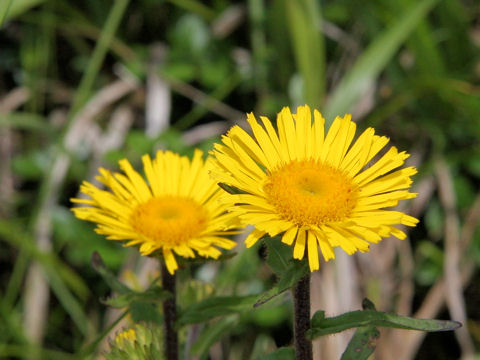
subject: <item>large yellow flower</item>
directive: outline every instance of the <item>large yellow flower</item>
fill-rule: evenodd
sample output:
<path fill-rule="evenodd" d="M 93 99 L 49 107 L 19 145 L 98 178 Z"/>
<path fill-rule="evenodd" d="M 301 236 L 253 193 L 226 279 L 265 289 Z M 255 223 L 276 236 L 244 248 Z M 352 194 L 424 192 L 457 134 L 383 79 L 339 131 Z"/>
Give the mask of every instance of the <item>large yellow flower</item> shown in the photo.
<path fill-rule="evenodd" d="M 369 243 L 378 243 L 382 238 L 392 235 L 403 240 L 407 235 L 393 225 L 415 226 L 418 220 L 401 212 L 384 209 L 397 205 L 400 200 L 409 199 L 417 196 L 407 190 L 413 181 L 409 178 L 417 172 L 414 166 L 392 171 L 402 165 L 409 155 L 392 147 L 371 166 L 366 166 L 389 141 L 386 137 L 375 135 L 373 127 L 365 130 L 352 145 L 357 126 L 348 115 L 336 118 L 325 137 L 325 120 L 316 109 L 312 119 L 310 107 L 304 106 L 297 109 L 297 113 L 292 115 L 289 108 L 285 108 L 277 115 L 277 131 L 267 117 L 261 117 L 263 127 L 258 123 L 253 114 L 248 114 L 247 120 L 253 130 L 253 138 L 238 126 L 233 127 L 212 152 L 216 159 L 213 175 L 218 181 L 239 189 L 241 193 L 228 196 L 223 201 L 229 205 L 229 211 L 239 217 L 244 224 L 251 224 L 256 227 L 246 240 L 246 246 L 250 247 L 265 235 L 274 236 L 281 234 L 283 242 L 289 245 L 294 243 L 293 258 L 303 260 L 306 248 L 311 272 L 319 268 L 318 246 L 326 261 L 335 257 L 333 248 L 339 246 L 349 254 L 369 251 Z"/>
<path fill-rule="evenodd" d="M 174 254 L 193 259 L 197 254 L 204 257 L 218 258 L 221 253 L 215 246 L 225 249 L 232 249 L 237 243 L 223 236 L 236 233 L 228 230 L 237 227 L 238 223 L 233 214 L 226 212 L 226 205 L 218 201 L 222 191 L 209 175 L 211 160 L 203 161 L 201 151 L 196 149 L 192 161 L 175 153 L 159 151 L 153 161 L 148 154 L 142 157 L 147 184 L 142 176 L 134 170 L 128 160 L 124 159 L 118 163 L 125 174 L 112 173 L 100 167 L 97 179 L 112 191 L 102 190 L 85 181 L 80 189 L 91 199 L 71 199 L 75 202 L 92 206 L 72 208 L 78 218 L 97 223 L 96 233 L 106 235 L 109 240 L 127 240 L 126 246 L 138 245 L 142 255 L 148 255 L 158 250 L 162 252 L 169 272 L 173 274 L 178 267 Z"/>

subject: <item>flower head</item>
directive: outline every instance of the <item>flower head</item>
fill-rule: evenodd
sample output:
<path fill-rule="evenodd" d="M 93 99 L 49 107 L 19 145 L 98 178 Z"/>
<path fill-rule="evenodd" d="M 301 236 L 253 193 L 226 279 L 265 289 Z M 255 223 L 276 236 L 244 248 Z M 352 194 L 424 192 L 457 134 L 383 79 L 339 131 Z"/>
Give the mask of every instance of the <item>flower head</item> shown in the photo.
<path fill-rule="evenodd" d="M 147 184 L 142 176 L 134 170 L 128 160 L 124 159 L 119 162 L 124 174 L 112 173 L 100 167 L 97 179 L 111 191 L 99 189 L 94 185 L 85 181 L 79 189 L 91 199 L 72 199 L 73 202 L 91 206 L 73 208 L 73 212 L 78 218 L 97 223 L 96 233 L 106 235 L 109 240 L 127 240 L 125 246 L 139 245 L 139 249 L 142 255 L 148 255 L 158 250 L 162 252 L 169 272 L 173 274 L 178 267 L 174 254 L 187 258 L 193 258 L 197 254 L 203 257 L 217 258 L 221 253 L 216 247 L 230 249 L 235 246 L 235 242 L 223 236 L 236 233 L 230 230 L 238 225 L 234 215 L 226 212 L 227 206 L 217 201 L 223 192 L 209 176 L 208 170 L 211 166 L 211 160 L 203 161 L 201 150 L 196 150 L 192 161 L 175 153 L 159 151 L 153 161 L 148 154 L 142 157 Z"/>
<path fill-rule="evenodd" d="M 162 327 L 152 322 L 145 324 L 135 324 L 135 326 L 117 333 L 114 339 L 110 341 L 110 347 L 109 351 L 103 354 L 106 360 L 133 360 L 156 359 L 162 359 L 163 349 L 163 342 Z"/>
<path fill-rule="evenodd" d="M 333 248 L 339 246 L 349 254 L 369 251 L 369 243 L 378 243 L 382 238 L 393 235 L 403 240 L 407 235 L 394 225 L 415 226 L 418 220 L 401 212 L 385 209 L 397 205 L 400 200 L 413 198 L 417 195 L 408 191 L 412 181 L 410 177 L 416 173 L 414 166 L 398 169 L 409 155 L 392 147 L 371 166 L 366 166 L 388 143 L 388 138 L 375 135 L 374 128 L 367 128 L 352 145 L 357 127 L 349 115 L 336 118 L 326 135 L 324 134 L 325 120 L 318 111 L 314 109 L 313 120 L 309 106 L 298 107 L 296 115 L 291 113 L 289 108 L 284 108 L 277 116 L 277 131 L 267 117 L 260 117 L 263 128 L 252 114 L 248 114 L 247 120 L 253 130 L 253 137 L 237 126 L 233 127 L 212 152 L 216 159 L 213 174 L 216 180 L 239 189 L 241 193 L 228 195 L 223 202 L 229 204 L 229 210 L 245 224 L 252 224 L 256 229 L 246 238 L 246 246 L 250 247 L 267 234 L 272 237 L 280 234 L 283 242 L 289 245 L 294 244 L 293 255 L 294 259 L 303 259 L 307 249 L 310 271 L 319 269 L 318 247 L 326 261 L 335 258 Z"/>

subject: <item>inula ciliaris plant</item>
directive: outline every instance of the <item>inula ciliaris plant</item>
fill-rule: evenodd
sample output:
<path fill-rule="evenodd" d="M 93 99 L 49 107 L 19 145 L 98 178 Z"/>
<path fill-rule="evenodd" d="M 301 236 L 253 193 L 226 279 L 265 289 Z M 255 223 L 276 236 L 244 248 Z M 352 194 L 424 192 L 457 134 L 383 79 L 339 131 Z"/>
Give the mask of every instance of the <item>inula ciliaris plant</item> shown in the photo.
<path fill-rule="evenodd" d="M 142 158 L 147 182 L 126 160 L 119 161 L 124 174 L 112 173 L 102 168 L 98 179 L 108 190 L 103 190 L 87 182 L 82 185 L 81 191 L 89 197 L 72 200 L 85 206 L 72 209 L 78 218 L 97 223 L 97 232 L 112 240 L 126 241 L 125 246 L 137 246 L 141 254 L 158 257 L 162 265 L 162 289 L 157 293 L 163 302 L 164 342 L 165 355 L 168 360 L 179 360 L 177 330 L 182 326 L 258 306 L 287 289 L 293 288 L 294 310 L 294 348 L 279 349 L 278 357 L 302 360 L 312 359 L 312 339 L 351 328 L 359 327 L 341 359 L 366 359 L 374 350 L 379 326 L 430 331 L 450 330 L 459 326 L 457 322 L 414 319 L 376 311 L 374 305 L 366 298 L 362 311 L 355 311 L 327 319 L 321 310 L 310 318 L 310 272 L 321 269 L 319 254 L 327 261 L 335 258 L 334 248 L 339 247 L 350 255 L 358 251 L 368 252 L 370 245 L 392 235 L 403 240 L 406 236 L 399 226 L 416 226 L 418 220 L 402 212 L 390 209 L 401 201 L 413 198 L 418 194 L 410 193 L 411 177 L 418 171 L 413 167 L 402 167 L 409 155 L 392 147 L 380 154 L 390 139 L 375 134 L 374 129 L 368 128 L 355 139 L 356 125 L 349 115 L 336 118 L 327 132 L 324 119 L 318 111 L 302 105 L 294 115 L 287 107 L 279 113 L 275 124 L 263 116 L 260 124 L 251 113 L 247 117 L 253 136 L 238 126 L 233 126 L 211 152 L 212 157 L 204 161 L 200 151 L 196 151 L 192 161 L 171 152 L 159 151 L 153 161 L 147 154 Z M 277 285 L 267 293 L 245 298 L 207 298 L 182 310 L 177 318 L 175 271 L 188 266 L 186 259 L 200 257 L 218 259 L 221 254 L 219 248 L 230 250 L 236 243 L 225 236 L 237 234 L 240 227 L 249 225 L 255 227 L 244 240 L 248 249 L 262 239 L 266 244 L 268 264 L 279 278 Z M 132 330 L 116 336 L 111 354 L 141 353 L 136 333 Z M 130 299 L 143 297 L 141 293 L 129 294 Z"/>
<path fill-rule="evenodd" d="M 216 259 L 222 254 L 218 248 L 229 249 L 235 247 L 235 242 L 223 236 L 234 233 L 226 231 L 238 226 L 235 215 L 226 211 L 227 206 L 219 201 L 222 191 L 207 173 L 211 162 L 202 160 L 202 152 L 198 150 L 191 161 L 187 158 L 171 152 L 158 151 L 154 161 L 146 154 L 142 159 L 148 184 L 126 159 L 120 161 L 120 165 L 125 174 L 112 173 L 102 168 L 97 179 L 112 191 L 102 190 L 85 181 L 80 190 L 90 198 L 72 199 L 73 202 L 88 205 L 84 207 L 77 207 L 72 210 L 78 218 L 97 223 L 96 231 L 111 240 L 127 241 L 126 246 L 138 245 L 141 255 L 161 254 L 162 286 L 172 295 L 163 303 L 166 332 L 166 352 L 169 359 L 178 357 L 178 340 L 174 324 L 176 320 L 175 280 L 174 273 L 179 268 L 174 254 L 184 258 L 194 258 L 198 256 Z"/>

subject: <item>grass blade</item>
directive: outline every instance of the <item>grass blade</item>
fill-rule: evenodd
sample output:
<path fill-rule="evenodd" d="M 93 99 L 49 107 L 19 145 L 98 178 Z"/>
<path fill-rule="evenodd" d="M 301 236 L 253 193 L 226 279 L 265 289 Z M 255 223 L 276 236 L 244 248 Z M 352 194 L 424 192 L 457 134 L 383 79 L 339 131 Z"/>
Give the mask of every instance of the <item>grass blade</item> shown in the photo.
<path fill-rule="evenodd" d="M 324 44 L 323 37 L 320 32 L 321 26 L 321 17 L 319 7 L 315 1 L 311 0 L 287 1 L 286 0 L 287 13 L 287 17 L 295 59 L 304 82 L 304 94 L 305 102 L 313 107 L 318 107 L 323 99 L 325 87 L 325 71 Z"/>
<path fill-rule="evenodd" d="M 372 42 L 346 74 L 332 94 L 324 109 L 324 113 L 329 126 L 336 115 L 341 115 L 347 112 L 351 112 L 353 107 L 362 95 L 370 86 L 375 80 L 379 74 L 386 66 L 396 52 L 416 27 L 434 6 L 438 0 L 423 0 L 412 5 L 400 18 L 398 22 L 388 29 L 383 32 L 377 39 Z"/>
<path fill-rule="evenodd" d="M 129 2 L 129 0 L 115 0 L 108 17 L 105 22 L 102 32 L 93 52 L 78 88 L 70 111 L 70 120 L 87 101 L 95 80 L 114 36 L 115 32 L 116 32 Z"/>

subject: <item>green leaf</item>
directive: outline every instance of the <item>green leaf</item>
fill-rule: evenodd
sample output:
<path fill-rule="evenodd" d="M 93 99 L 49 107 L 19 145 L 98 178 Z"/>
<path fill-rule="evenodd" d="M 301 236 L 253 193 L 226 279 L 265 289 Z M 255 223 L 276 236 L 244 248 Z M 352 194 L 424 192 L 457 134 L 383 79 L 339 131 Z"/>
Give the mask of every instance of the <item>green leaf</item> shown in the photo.
<path fill-rule="evenodd" d="M 398 22 L 386 30 L 371 43 L 347 73 L 333 92 L 329 100 L 324 109 L 324 115 L 330 125 L 336 115 L 351 111 L 366 89 L 368 89 L 411 33 L 439 0 L 424 0 L 415 3 L 410 9 L 400 16 Z"/>
<path fill-rule="evenodd" d="M 0 2 L 0 26 L 10 20 L 16 17 L 29 10 L 33 7 L 38 5 L 44 2 L 46 0 L 8 0 Z"/>
<path fill-rule="evenodd" d="M 127 7 L 129 0 L 118 0 L 113 2 L 112 6 L 104 23 L 102 30 L 89 59 L 88 63 L 83 74 L 79 85 L 74 96 L 68 117 L 70 122 L 73 117 L 86 103 L 90 96 L 101 67 L 110 48 L 111 43 L 120 24 Z"/>
<path fill-rule="evenodd" d="M 291 288 L 294 285 L 304 276 L 308 273 L 309 269 L 306 261 L 299 261 L 292 258 L 292 248 L 289 246 L 281 242 L 279 237 L 275 237 L 273 238 L 265 238 L 264 240 L 267 247 L 267 263 L 272 270 L 279 278 L 277 284 L 271 289 L 258 296 L 255 307 L 262 305 L 276 296 Z"/>
<path fill-rule="evenodd" d="M 281 348 L 274 352 L 257 358 L 254 360 L 295 360 L 295 352 L 294 348 L 288 347 L 283 347 L 285 348 Z"/>
<path fill-rule="evenodd" d="M 89 320 L 77 298 L 71 292 L 62 276 L 66 274 L 71 278 L 73 273 L 54 253 L 47 253 L 38 249 L 30 233 L 25 232 L 25 224 L 10 219 L 6 220 L 0 219 L 0 238 L 24 251 L 29 256 L 40 263 L 46 275 L 48 282 L 60 303 L 75 323 L 82 334 L 86 334 L 90 325 Z"/>
<path fill-rule="evenodd" d="M 299 0 L 295 1 L 286 1 L 286 12 L 291 38 L 292 45 L 297 66 L 302 76 L 304 83 L 304 101 L 312 107 L 318 107 L 323 98 L 325 87 L 325 74 L 324 43 L 321 28 L 322 19 L 321 21 L 320 7 L 315 0 Z"/>
<path fill-rule="evenodd" d="M 292 248 L 289 246 L 281 242 L 280 237 L 274 237 L 272 238 L 268 237 L 264 239 L 267 248 L 267 252 L 266 261 L 268 265 L 272 270 L 275 274 L 280 275 L 286 272 L 289 267 L 289 263 L 292 258 Z"/>
<path fill-rule="evenodd" d="M 345 351 L 342 355 L 341 360 L 367 360 L 369 356 L 373 353 L 376 347 L 376 342 L 380 335 L 380 334 L 377 328 L 373 326 L 366 326 L 364 327 L 359 327 L 350 341 Z"/>
<path fill-rule="evenodd" d="M 154 322 L 160 324 L 163 322 L 163 317 L 155 305 L 147 302 L 139 301 L 135 301 L 130 304 L 129 309 L 131 315 L 134 322 L 138 322 L 142 321 L 149 322 Z"/>
<path fill-rule="evenodd" d="M 309 267 L 307 261 L 291 260 L 290 266 L 281 276 L 277 285 L 282 292 L 290 288 L 294 285 L 309 272 Z"/>
<path fill-rule="evenodd" d="M 155 285 L 143 292 L 131 291 L 122 294 L 114 297 L 102 300 L 102 303 L 113 307 L 120 308 L 128 306 L 132 303 L 137 301 L 150 302 L 159 302 L 171 296 L 170 292 L 169 292 L 158 286 Z"/>
<path fill-rule="evenodd" d="M 256 301 L 257 296 L 227 296 L 225 297 L 212 297 L 196 303 L 189 307 L 182 313 L 177 321 L 177 326 L 182 326 L 188 324 L 204 322 L 213 318 L 224 315 L 239 313 L 246 311 L 251 310 Z"/>
<path fill-rule="evenodd" d="M 345 351 L 342 355 L 341 360 L 367 360 L 369 356 L 373 353 L 376 347 L 376 341 L 380 336 L 378 329 L 374 326 L 367 326 L 363 327 L 359 327 L 350 341 Z M 369 299 L 365 298 L 362 302 L 362 306 L 363 310 L 376 310 L 375 305 Z"/>
<path fill-rule="evenodd" d="M 236 194 L 246 194 L 246 192 L 239 189 L 233 186 L 223 183 L 218 183 L 218 186 L 227 192 L 227 193 L 235 195 Z"/>
<path fill-rule="evenodd" d="M 213 324 L 206 326 L 204 330 L 196 342 L 191 349 L 191 354 L 196 355 L 203 357 L 207 355 L 212 345 L 218 341 L 230 332 L 232 328 L 238 320 L 238 316 L 229 316 L 231 317 L 226 317 Z"/>
<path fill-rule="evenodd" d="M 92 255 L 91 264 L 95 271 L 100 274 L 110 288 L 120 294 L 125 294 L 133 291 L 128 287 L 119 281 L 115 275 L 106 267 L 99 253 L 95 251 Z"/>
<path fill-rule="evenodd" d="M 311 328 L 307 332 L 307 337 L 313 340 L 318 337 L 339 332 L 356 327 L 373 326 L 426 331 L 430 332 L 454 330 L 461 326 L 460 322 L 446 320 L 418 319 L 368 309 L 366 310 L 353 311 L 335 317 L 325 318 L 324 311 L 317 311 L 311 319 Z"/>
<path fill-rule="evenodd" d="M 0 115 L 0 127 L 7 127 L 15 129 L 37 131 L 45 134 L 46 135 L 51 135 L 54 133 L 55 129 L 48 120 L 44 117 L 34 113 L 22 112 L 16 112 L 4 115 Z"/>

